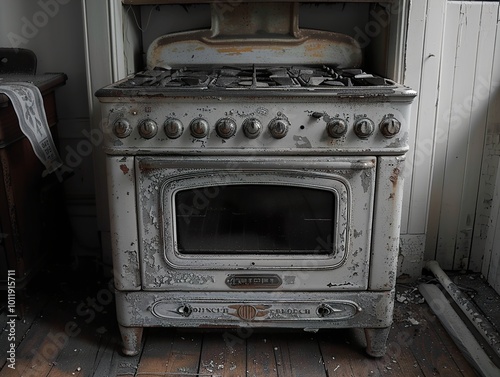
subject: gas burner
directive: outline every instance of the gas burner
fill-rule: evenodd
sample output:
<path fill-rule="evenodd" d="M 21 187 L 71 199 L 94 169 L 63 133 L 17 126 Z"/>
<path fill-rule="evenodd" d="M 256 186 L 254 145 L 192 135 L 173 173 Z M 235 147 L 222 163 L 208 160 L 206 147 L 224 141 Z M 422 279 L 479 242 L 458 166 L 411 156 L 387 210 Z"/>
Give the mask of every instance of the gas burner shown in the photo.
<path fill-rule="evenodd" d="M 346 87 L 359 87 L 390 86 L 394 84 L 382 77 L 367 73 L 358 68 L 348 69 L 337 69 L 323 65 L 324 66 L 224 66 L 220 67 L 208 66 L 198 66 L 178 68 L 157 68 L 140 72 L 117 85 L 120 88 L 133 88 L 144 87 L 173 89 L 178 88 L 186 88 L 222 90 L 227 89 L 285 89 L 310 88 L 327 89 Z"/>
<path fill-rule="evenodd" d="M 136 87 L 163 87 L 167 88 L 184 87 L 207 87 L 212 79 L 212 71 L 200 69 L 190 69 L 184 68 L 176 69 L 172 69 L 154 68 L 156 69 L 143 71 L 136 74 L 131 78 L 119 85 L 119 87 L 127 88 Z"/>

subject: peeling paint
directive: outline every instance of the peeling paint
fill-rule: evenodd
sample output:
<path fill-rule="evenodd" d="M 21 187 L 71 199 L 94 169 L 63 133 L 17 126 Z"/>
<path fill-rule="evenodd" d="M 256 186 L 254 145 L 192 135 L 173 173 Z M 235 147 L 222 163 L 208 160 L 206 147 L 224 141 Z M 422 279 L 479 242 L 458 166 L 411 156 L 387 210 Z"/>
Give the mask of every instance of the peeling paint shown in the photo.
<path fill-rule="evenodd" d="M 369 193 L 368 192 L 372 186 L 372 176 L 371 171 L 367 171 L 369 170 L 365 171 L 364 171 L 361 176 L 361 184 L 365 193 Z"/>
<path fill-rule="evenodd" d="M 213 276 L 192 273 L 190 272 L 184 272 L 167 270 L 162 273 L 158 273 L 154 278 L 154 285 L 157 287 L 161 287 L 175 285 L 203 285 L 209 282 L 215 283 L 215 281 Z"/>
<path fill-rule="evenodd" d="M 295 144 L 297 148 L 310 148 L 312 147 L 311 142 L 307 139 L 309 138 L 301 136 L 295 135 L 294 134 L 293 138 L 296 143 Z"/>
<path fill-rule="evenodd" d="M 136 250 L 124 250 L 123 253 L 128 256 L 127 259 L 127 263 L 123 264 L 121 269 L 123 278 L 128 279 L 133 278 L 134 281 L 140 281 L 140 274 L 138 266 L 139 265 L 138 260 L 138 255 Z"/>

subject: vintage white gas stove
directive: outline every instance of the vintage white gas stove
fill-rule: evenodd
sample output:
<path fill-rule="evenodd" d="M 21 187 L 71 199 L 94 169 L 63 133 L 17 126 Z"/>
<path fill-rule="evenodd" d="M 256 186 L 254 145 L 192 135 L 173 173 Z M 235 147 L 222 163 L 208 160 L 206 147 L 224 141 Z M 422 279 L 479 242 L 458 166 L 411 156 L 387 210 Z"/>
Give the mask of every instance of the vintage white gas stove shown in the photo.
<path fill-rule="evenodd" d="M 137 354 L 144 326 L 200 327 L 270 327 L 314 329 L 356 327 L 365 328 L 368 355 L 382 356 L 392 320 L 405 156 L 407 145 L 410 106 L 416 92 L 388 80 L 361 71 L 361 50 L 353 39 L 336 33 L 297 29 L 296 4 L 242 4 L 229 15 L 214 8 L 213 29 L 162 36 L 148 50 L 148 69 L 97 92 L 102 105 L 108 175 L 118 321 L 123 339 L 125 355 Z"/>

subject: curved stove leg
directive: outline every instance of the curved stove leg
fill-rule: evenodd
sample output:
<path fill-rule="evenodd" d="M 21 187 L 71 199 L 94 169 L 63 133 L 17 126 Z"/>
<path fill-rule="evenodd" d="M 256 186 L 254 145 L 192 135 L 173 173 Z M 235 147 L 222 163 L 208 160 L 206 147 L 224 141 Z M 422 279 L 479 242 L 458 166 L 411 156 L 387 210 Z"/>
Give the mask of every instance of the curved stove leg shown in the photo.
<path fill-rule="evenodd" d="M 142 341 L 143 327 L 126 327 L 119 324 L 119 329 L 121 334 L 123 345 L 122 351 L 124 355 L 129 356 L 134 356 L 138 354 L 140 350 Z"/>
<path fill-rule="evenodd" d="M 367 354 L 373 357 L 381 357 L 385 355 L 386 349 L 386 345 L 390 330 L 390 326 L 385 328 L 364 328 L 367 345 L 366 350 Z"/>

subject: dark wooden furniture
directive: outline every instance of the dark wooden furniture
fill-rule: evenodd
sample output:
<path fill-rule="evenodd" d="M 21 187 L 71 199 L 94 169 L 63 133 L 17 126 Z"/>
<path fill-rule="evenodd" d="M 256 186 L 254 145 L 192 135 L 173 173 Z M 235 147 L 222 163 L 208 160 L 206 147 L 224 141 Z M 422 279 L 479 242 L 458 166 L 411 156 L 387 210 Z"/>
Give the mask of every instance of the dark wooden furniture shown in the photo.
<path fill-rule="evenodd" d="M 0 94 L 0 288 L 6 288 L 7 270 L 16 270 L 16 289 L 23 289 L 49 253 L 53 252 L 55 237 L 60 230 L 56 229 L 59 208 L 62 204 L 62 188 L 53 173 L 43 179 L 42 174 L 45 168 L 34 153 L 31 144 L 21 131 L 16 113 L 7 96 Z M 67 77 L 63 74 L 28 75 L 12 74 L 0 74 L 0 83 L 16 81 L 33 82 L 42 92 L 47 119 L 57 146 L 55 88 L 65 84 Z"/>

